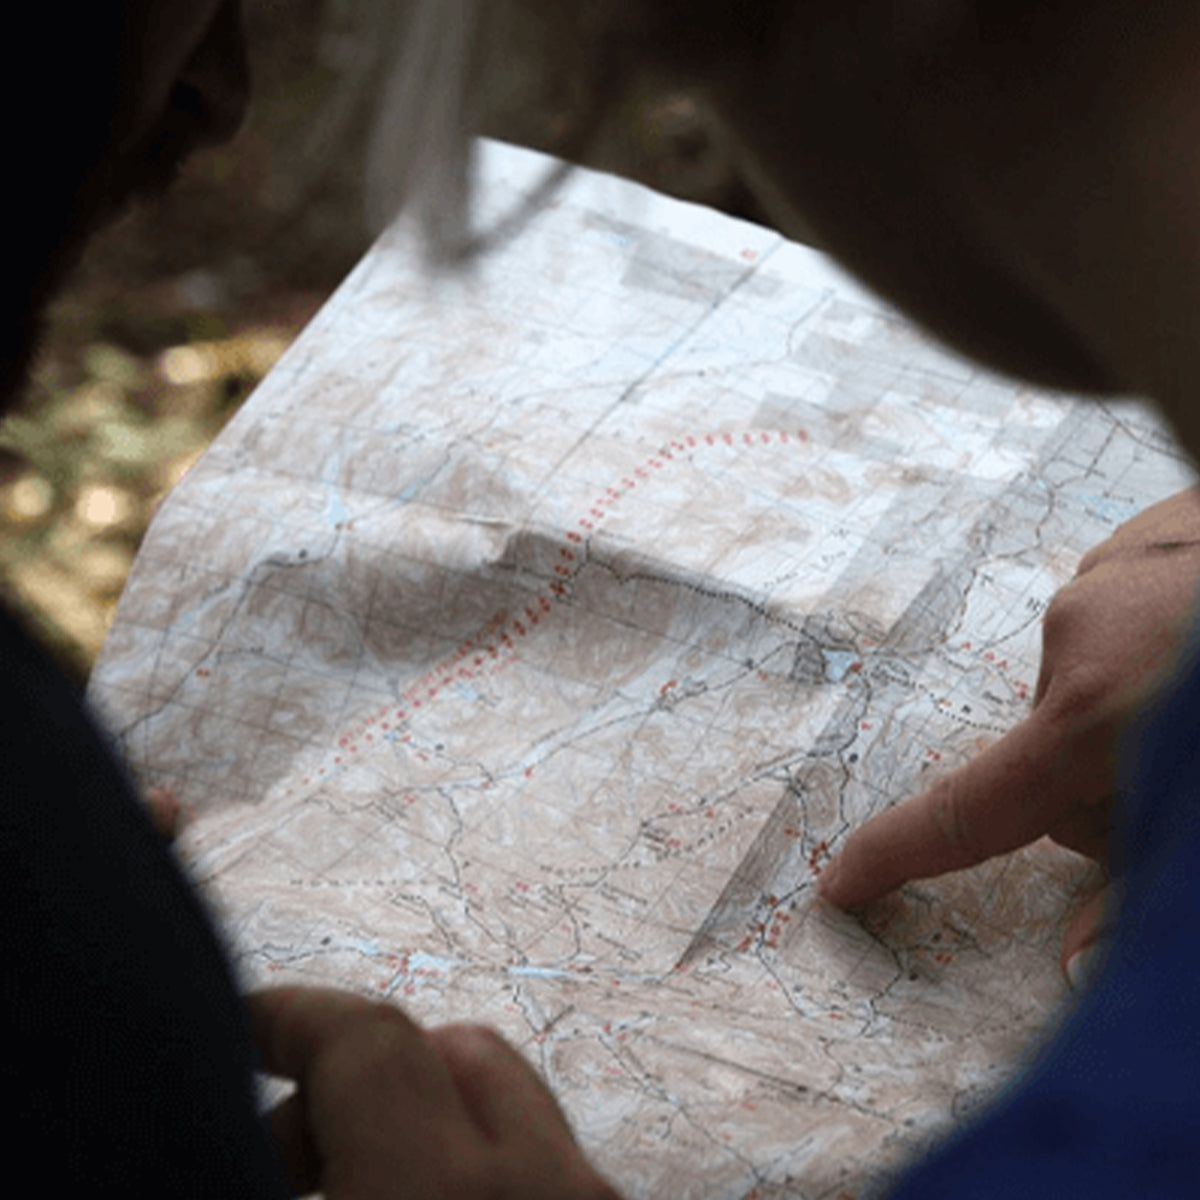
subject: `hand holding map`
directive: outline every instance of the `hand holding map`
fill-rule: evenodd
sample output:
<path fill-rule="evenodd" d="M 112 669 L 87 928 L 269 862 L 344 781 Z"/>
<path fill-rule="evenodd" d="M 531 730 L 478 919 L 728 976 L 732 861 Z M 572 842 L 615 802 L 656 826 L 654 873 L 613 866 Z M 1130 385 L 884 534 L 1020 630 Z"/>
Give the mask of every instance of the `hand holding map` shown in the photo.
<path fill-rule="evenodd" d="M 265 1066 L 277 1075 L 298 1081 L 299 1090 L 273 1110 L 270 1119 L 296 1195 L 321 1190 L 327 1200 L 360 1200 L 387 1195 L 449 1195 L 464 1200 L 618 1200 L 617 1194 L 586 1162 L 557 1103 L 528 1063 L 492 1030 L 467 1024 L 422 1030 L 392 1005 L 368 1001 L 339 990 L 316 988 L 278 988 L 260 991 L 248 999 L 256 1038 Z"/>

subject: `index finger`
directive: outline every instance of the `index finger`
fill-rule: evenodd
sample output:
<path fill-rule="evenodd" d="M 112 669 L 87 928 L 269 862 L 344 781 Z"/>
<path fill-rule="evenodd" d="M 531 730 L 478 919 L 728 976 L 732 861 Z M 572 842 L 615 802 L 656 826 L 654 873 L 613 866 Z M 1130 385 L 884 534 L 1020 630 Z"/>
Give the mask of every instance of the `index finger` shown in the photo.
<path fill-rule="evenodd" d="M 339 1034 L 361 1022 L 377 1005 L 355 994 L 334 989 L 297 986 L 286 986 L 259 990 L 246 997 L 254 1040 L 259 1052 L 264 1070 L 273 1075 L 301 1081 L 316 1055 Z"/>
<path fill-rule="evenodd" d="M 1109 792 L 1112 764 L 1091 738 L 1075 738 L 1053 717 L 1051 707 L 1042 704 L 1028 718 L 962 768 L 939 779 L 927 791 L 874 817 L 850 836 L 842 850 L 821 874 L 818 890 L 823 900 L 840 908 L 855 908 L 882 896 L 909 880 L 932 877 L 978 864 L 1032 842 L 1058 825 L 1075 808 L 1101 801 Z"/>
<path fill-rule="evenodd" d="M 298 1081 L 303 1101 L 275 1115 L 280 1146 L 293 1179 L 319 1183 L 327 1196 L 390 1195 L 388 1180 L 405 1179 L 413 1195 L 435 1194 L 459 1178 L 475 1147 L 470 1119 L 448 1070 L 422 1030 L 396 1007 L 330 988 L 285 987 L 256 992 L 247 998 L 252 1025 L 264 1068 L 273 1074 Z"/>
<path fill-rule="evenodd" d="M 304 1084 L 320 1069 L 325 1087 L 374 1088 L 376 1097 L 388 1090 L 405 1097 L 405 1103 L 419 1103 L 463 1116 L 460 1098 L 444 1063 L 420 1027 L 394 1005 L 366 999 L 338 989 L 315 987 L 279 987 L 252 993 L 247 999 L 255 1039 L 265 1071 Z"/>

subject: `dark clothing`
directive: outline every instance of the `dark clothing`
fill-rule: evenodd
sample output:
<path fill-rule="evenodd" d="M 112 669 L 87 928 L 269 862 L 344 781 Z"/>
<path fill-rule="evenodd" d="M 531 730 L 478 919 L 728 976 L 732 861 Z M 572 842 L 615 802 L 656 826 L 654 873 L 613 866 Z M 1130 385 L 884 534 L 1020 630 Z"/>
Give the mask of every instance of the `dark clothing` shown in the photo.
<path fill-rule="evenodd" d="M 15 1109 L 2 1121 L 10 1145 L 9 1170 L 32 1163 L 32 1188 L 41 1194 L 98 1197 L 282 1197 L 288 1194 L 275 1150 L 255 1109 L 249 1029 L 227 962 L 203 910 L 73 689 L 7 615 L 0 611 L 0 656 L 7 699 L 0 723 L 0 893 L 3 897 L 3 1011 L 6 1015 L 3 1075 Z"/>
<path fill-rule="evenodd" d="M 1129 740 L 1125 760 L 1129 764 L 1112 852 L 1114 873 L 1123 876 L 1124 901 L 1104 970 L 1031 1073 L 1022 1076 L 981 1121 L 929 1158 L 893 1193 L 892 1200 L 1040 1197 L 1135 1198 L 1200 1197 L 1200 670 L 1195 663 Z"/>

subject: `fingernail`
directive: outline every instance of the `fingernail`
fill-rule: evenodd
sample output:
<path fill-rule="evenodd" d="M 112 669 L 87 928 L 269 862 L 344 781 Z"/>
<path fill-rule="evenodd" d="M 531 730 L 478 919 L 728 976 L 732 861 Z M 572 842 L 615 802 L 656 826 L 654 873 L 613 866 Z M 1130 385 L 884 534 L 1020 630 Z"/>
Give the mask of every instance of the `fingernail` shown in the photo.
<path fill-rule="evenodd" d="M 1075 953 L 1068 961 L 1065 969 L 1068 981 L 1072 989 L 1078 991 L 1088 984 L 1095 969 L 1097 953 L 1097 943 L 1093 942 Z"/>
<path fill-rule="evenodd" d="M 818 897 L 832 904 L 831 893 L 835 888 L 839 872 L 838 860 L 835 859 L 825 865 L 818 876 L 817 885 Z"/>

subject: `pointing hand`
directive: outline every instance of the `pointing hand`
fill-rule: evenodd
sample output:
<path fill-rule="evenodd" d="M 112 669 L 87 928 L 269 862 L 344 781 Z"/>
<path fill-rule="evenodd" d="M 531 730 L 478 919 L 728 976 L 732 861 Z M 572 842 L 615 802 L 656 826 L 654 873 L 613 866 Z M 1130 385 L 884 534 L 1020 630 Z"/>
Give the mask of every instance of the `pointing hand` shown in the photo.
<path fill-rule="evenodd" d="M 1074 580 L 1056 595 L 1044 619 L 1042 662 L 1031 715 L 962 768 L 938 780 L 929 790 L 880 814 L 853 833 L 820 878 L 821 898 L 842 909 L 863 906 L 907 881 L 967 868 L 1046 836 L 1107 866 L 1111 811 L 1117 784 L 1119 740 L 1147 697 L 1175 665 L 1191 625 L 1200 566 L 1200 492 L 1187 491 L 1144 511 L 1083 557 Z M 1076 918 L 1063 940 L 1063 965 L 1097 939 L 1103 907 L 1093 899 Z"/>

